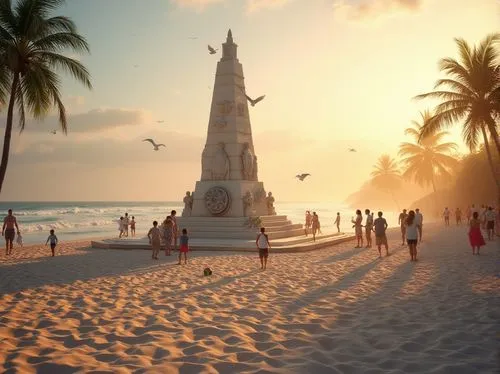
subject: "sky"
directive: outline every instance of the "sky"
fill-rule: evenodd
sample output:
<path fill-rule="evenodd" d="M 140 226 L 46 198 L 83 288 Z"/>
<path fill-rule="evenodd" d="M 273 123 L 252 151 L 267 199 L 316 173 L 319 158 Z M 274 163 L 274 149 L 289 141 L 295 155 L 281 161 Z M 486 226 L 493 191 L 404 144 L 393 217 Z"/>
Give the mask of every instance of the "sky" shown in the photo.
<path fill-rule="evenodd" d="M 475 44 L 490 33 L 500 31 L 500 2 L 495 0 L 86 0 L 69 0 L 57 13 L 71 17 L 92 48 L 89 55 L 67 54 L 87 65 L 92 76 L 93 90 L 88 90 L 63 74 L 62 97 L 70 115 L 68 135 L 49 133 L 58 125 L 52 114 L 42 122 L 29 121 L 24 132 L 13 135 L 10 160 L 0 200 L 57 201 L 176 201 L 181 200 L 187 190 L 193 190 L 201 174 L 201 153 L 205 143 L 216 64 L 221 55 L 208 55 L 207 43 L 219 48 L 231 28 L 245 76 L 246 89 L 250 96 L 266 95 L 265 99 L 250 110 L 255 151 L 259 159 L 259 178 L 278 201 L 342 201 L 366 181 L 378 157 L 385 152 L 396 157 L 399 144 L 407 139 L 403 132 L 423 109 L 432 109 L 432 103 L 414 101 L 413 96 L 431 90 L 439 77 L 438 60 L 444 57 L 458 57 L 453 38 L 461 37 Z M 168 146 L 156 153 L 142 139 L 151 137 Z M 465 153 L 458 125 L 448 138 L 458 143 Z M 294 176 L 304 171 L 312 176 L 301 183 Z M 5 114 L 0 112 L 0 125 L 4 130 Z M 347 152 L 350 147 L 357 148 L 357 153 Z"/>

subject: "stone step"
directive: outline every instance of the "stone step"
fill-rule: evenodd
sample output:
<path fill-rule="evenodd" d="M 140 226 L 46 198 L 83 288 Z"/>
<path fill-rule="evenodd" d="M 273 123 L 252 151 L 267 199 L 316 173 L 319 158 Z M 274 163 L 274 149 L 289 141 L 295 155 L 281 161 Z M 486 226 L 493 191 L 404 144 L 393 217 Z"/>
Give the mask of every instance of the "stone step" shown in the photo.
<path fill-rule="evenodd" d="M 237 226 L 229 226 L 197 225 L 186 225 L 179 228 L 186 228 L 189 233 L 214 232 L 230 232 L 234 233 L 241 232 L 258 232 L 260 229 L 260 227 L 250 227 L 245 225 Z M 266 226 L 266 232 L 268 233 L 298 229 L 302 229 L 302 225 L 298 224 L 286 223 L 286 221 L 284 225 Z"/>

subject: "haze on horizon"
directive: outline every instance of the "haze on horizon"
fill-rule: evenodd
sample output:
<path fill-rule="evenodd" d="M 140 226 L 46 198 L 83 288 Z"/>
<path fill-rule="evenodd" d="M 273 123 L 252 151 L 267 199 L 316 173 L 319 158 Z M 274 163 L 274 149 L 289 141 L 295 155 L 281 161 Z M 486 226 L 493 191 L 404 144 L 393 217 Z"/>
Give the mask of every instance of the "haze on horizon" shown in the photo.
<path fill-rule="evenodd" d="M 201 173 L 201 155 L 206 136 L 215 70 L 220 54 L 208 55 L 207 43 L 219 49 L 231 27 L 245 75 L 246 90 L 251 96 L 266 95 L 265 100 L 249 110 L 256 154 L 259 158 L 259 178 L 278 201 L 342 201 L 366 181 L 378 157 L 384 152 L 396 157 L 399 144 L 408 139 L 403 132 L 423 109 L 432 109 L 432 103 L 411 100 L 415 95 L 432 90 L 434 83 L 441 75 L 436 67 L 440 58 L 458 56 L 453 38 L 460 37 L 474 44 L 490 33 L 498 31 L 500 23 L 500 2 L 496 0 L 362 0 L 358 1 L 294 0 L 149 0 L 146 7 L 132 0 L 70 0 L 57 12 L 73 19 L 91 46 L 91 56 L 76 56 L 90 69 L 94 89 L 89 92 L 68 78 L 63 85 L 65 103 L 70 114 L 68 136 L 49 133 L 57 127 L 55 117 L 48 117 L 43 123 L 29 122 L 23 134 L 14 134 L 10 160 L 1 200 L 43 200 L 180 201 L 187 190 L 192 190 Z M 467 152 L 457 125 L 448 140 L 459 143 L 461 152 Z M 155 153 L 143 138 L 153 138 L 168 146 Z M 294 176 L 303 172 L 311 173 L 311 177 L 300 183 Z M 0 126 L 5 127 L 4 110 L 0 115 Z M 350 147 L 357 148 L 357 153 L 347 152 Z"/>

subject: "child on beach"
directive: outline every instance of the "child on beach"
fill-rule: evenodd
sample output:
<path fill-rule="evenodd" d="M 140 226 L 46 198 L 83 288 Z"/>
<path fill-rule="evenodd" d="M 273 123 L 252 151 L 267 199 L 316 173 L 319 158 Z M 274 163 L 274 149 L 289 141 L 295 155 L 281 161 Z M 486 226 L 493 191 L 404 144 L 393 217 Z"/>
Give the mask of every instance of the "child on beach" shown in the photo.
<path fill-rule="evenodd" d="M 269 253 L 269 248 L 271 247 L 269 241 L 268 236 L 269 235 L 265 234 L 265 229 L 266 228 L 262 227 L 256 239 L 256 245 L 259 251 L 259 255 L 261 266 L 261 270 L 265 270 L 267 266 L 267 261 Z"/>
<path fill-rule="evenodd" d="M 411 258 L 411 261 L 417 261 L 417 254 L 418 232 L 418 227 L 417 223 L 415 219 L 415 212 L 412 210 L 410 210 L 407 217 L 405 221 L 406 231 L 406 237 L 409 250 Z"/>
<path fill-rule="evenodd" d="M 135 237 L 135 224 L 136 226 L 135 218 L 133 215 L 130 222 L 130 226 L 131 236 L 134 237 Z"/>
<path fill-rule="evenodd" d="M 334 222 L 334 223 L 336 226 L 339 234 L 340 232 L 340 214 L 338 211 L 337 214 L 335 221 Z"/>
<path fill-rule="evenodd" d="M 189 250 L 189 246 L 188 244 L 189 238 L 187 234 L 187 229 L 183 228 L 185 229 L 182 229 L 182 234 L 179 239 L 179 246 L 180 244 L 179 253 L 179 260 L 178 265 L 181 265 L 181 260 L 183 254 L 184 256 L 184 263 L 186 266 L 187 262 L 187 254 Z"/>
<path fill-rule="evenodd" d="M 384 245 L 386 252 L 386 256 L 389 256 L 388 243 L 386 235 L 386 231 L 388 226 L 387 222 L 383 217 L 383 212 L 379 211 L 378 214 L 378 218 L 374 220 L 373 230 L 375 233 L 376 240 L 376 244 L 378 248 L 379 254 L 380 259 L 381 257 L 381 246 Z"/>
<path fill-rule="evenodd" d="M 45 244 L 46 245 L 50 242 L 50 246 L 52 254 L 52 257 L 56 256 L 55 255 L 55 250 L 56 246 L 58 243 L 58 239 L 56 235 L 55 236 L 55 232 L 52 228 L 50 231 L 50 235 L 49 235 Z"/>
<path fill-rule="evenodd" d="M 474 212 L 473 217 L 470 222 L 469 234 L 469 238 L 470 244 L 472 248 L 472 254 L 475 255 L 476 253 L 476 247 L 477 249 L 477 255 L 479 255 L 480 247 L 486 244 L 483 236 L 481 232 L 481 221 L 479 220 L 479 216 L 478 212 Z"/>
<path fill-rule="evenodd" d="M 149 231 L 147 235 L 149 239 L 149 241 L 152 247 L 152 259 L 158 260 L 158 254 L 160 249 L 161 243 L 161 236 L 160 229 L 156 226 L 158 226 L 158 222 L 154 220 L 153 225 L 153 226 Z"/>

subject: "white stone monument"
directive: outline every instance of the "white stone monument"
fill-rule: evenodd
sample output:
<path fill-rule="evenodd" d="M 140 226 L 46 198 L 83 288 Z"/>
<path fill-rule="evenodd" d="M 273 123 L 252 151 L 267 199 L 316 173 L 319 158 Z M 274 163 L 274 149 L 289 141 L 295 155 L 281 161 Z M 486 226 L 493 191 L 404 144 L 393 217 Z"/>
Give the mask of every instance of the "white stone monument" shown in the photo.
<path fill-rule="evenodd" d="M 209 120 L 207 138 L 201 161 L 202 168 L 200 181 L 196 182 L 191 211 L 183 216 L 196 217 L 243 217 L 268 215 L 271 211 L 268 207 L 263 183 L 258 180 L 257 159 L 254 148 L 247 100 L 245 94 L 245 86 L 242 66 L 237 57 L 237 46 L 233 40 L 231 31 L 229 29 L 226 42 L 222 46 L 222 56 L 217 67 Z"/>

